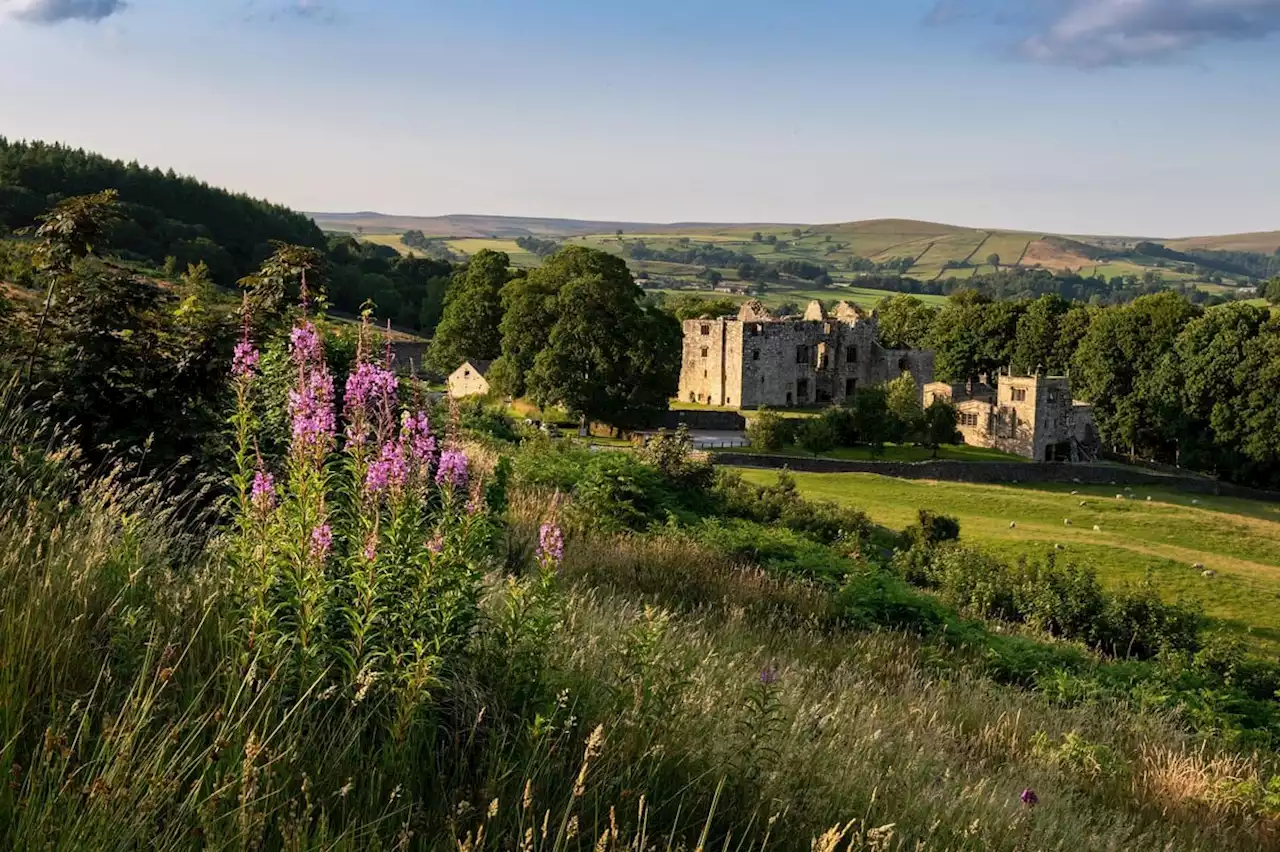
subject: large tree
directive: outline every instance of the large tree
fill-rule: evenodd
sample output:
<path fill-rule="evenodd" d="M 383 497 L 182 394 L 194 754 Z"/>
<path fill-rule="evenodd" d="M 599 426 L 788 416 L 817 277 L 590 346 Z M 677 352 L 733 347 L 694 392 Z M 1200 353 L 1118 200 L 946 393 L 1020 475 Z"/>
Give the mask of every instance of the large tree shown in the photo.
<path fill-rule="evenodd" d="M 484 249 L 475 255 L 464 270 L 456 275 L 446 294 L 443 314 L 432 341 L 429 363 L 435 371 L 446 374 L 453 371 L 464 359 L 495 360 L 502 352 L 502 341 L 500 327 L 503 317 L 502 290 L 511 277 L 509 256 L 505 253 Z"/>
<path fill-rule="evenodd" d="M 977 378 L 984 373 L 991 374 L 1012 362 L 1018 323 L 1025 304 L 1005 301 L 996 302 L 976 291 L 967 289 L 953 293 L 935 319 L 929 337 L 929 344 L 935 351 L 935 369 L 940 379 L 947 381 L 963 381 Z"/>
<path fill-rule="evenodd" d="M 920 349 L 926 346 L 930 330 L 938 312 L 937 308 L 927 304 L 915 296 L 900 294 L 881 299 L 876 308 L 880 343 L 889 349 Z"/>
<path fill-rule="evenodd" d="M 1107 309 L 1098 313 L 1080 343 L 1073 360 L 1074 392 L 1093 403 L 1095 419 L 1104 440 L 1135 452 L 1155 452 L 1167 441 L 1160 411 L 1167 409 L 1167 394 L 1155 379 L 1156 367 L 1173 346 L 1184 325 L 1199 311 L 1178 293 L 1166 292 L 1139 298 L 1129 305 Z"/>
<path fill-rule="evenodd" d="M 509 392 L 526 392 L 540 405 L 560 404 L 576 416 L 621 427 L 639 426 L 650 422 L 676 390 L 680 359 L 680 327 L 671 314 L 642 306 L 643 292 L 634 282 L 624 262 L 617 256 L 575 245 L 560 251 L 522 281 L 513 282 L 504 295 L 502 357 L 495 367 L 496 379 Z"/>
<path fill-rule="evenodd" d="M 1061 296 L 1046 294 L 1029 304 L 1017 322 L 1012 364 L 1016 370 L 1026 373 L 1038 372 L 1060 374 L 1066 369 L 1067 364 L 1060 362 L 1058 346 L 1061 320 L 1071 306 Z"/>

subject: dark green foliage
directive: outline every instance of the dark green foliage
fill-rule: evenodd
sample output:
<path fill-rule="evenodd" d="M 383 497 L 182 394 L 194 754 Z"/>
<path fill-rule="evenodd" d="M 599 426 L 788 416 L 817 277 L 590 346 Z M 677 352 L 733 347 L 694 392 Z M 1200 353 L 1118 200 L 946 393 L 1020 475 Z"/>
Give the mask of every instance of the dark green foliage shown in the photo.
<path fill-rule="evenodd" d="M 556 240 L 542 239 L 531 236 L 522 236 L 515 239 L 516 246 L 541 258 L 548 257 L 560 249 L 561 245 Z"/>
<path fill-rule="evenodd" d="M 271 240 L 319 248 L 324 246 L 324 235 L 308 217 L 279 206 L 214 188 L 192 178 L 112 160 L 77 149 L 41 143 L 12 142 L 0 137 L 0 212 L 0 227 L 14 230 L 31 225 L 56 200 L 115 189 L 122 204 L 122 218 L 104 233 L 111 246 L 161 264 L 167 256 L 192 257 L 201 238 L 226 252 L 229 276 L 218 282 L 225 285 L 250 272 L 268 253 Z"/>
<path fill-rule="evenodd" d="M 957 415 L 955 407 L 944 399 L 936 397 L 923 412 L 921 435 L 926 445 L 930 447 L 934 458 L 936 458 L 941 445 L 958 443 L 961 437 L 956 429 Z"/>
<path fill-rule="evenodd" d="M 433 338 L 430 353 L 430 363 L 435 372 L 444 375 L 451 373 L 466 359 L 495 360 L 501 353 L 502 290 L 510 278 L 509 257 L 504 253 L 485 249 L 476 254 L 464 270 L 456 275 L 446 294 L 443 316 Z"/>
<path fill-rule="evenodd" d="M 729 299 L 709 299 L 689 294 L 681 294 L 665 299 L 660 306 L 681 321 L 685 321 L 690 319 L 711 318 L 737 314 L 738 310 L 736 303 Z"/>
<path fill-rule="evenodd" d="M 960 525 L 958 519 L 950 516 L 939 514 L 927 509 L 919 509 L 916 524 L 905 529 L 902 536 L 907 548 L 930 547 L 949 541 L 957 540 L 960 535 Z"/>
<path fill-rule="evenodd" d="M 503 409 L 487 404 L 483 399 L 476 397 L 469 397 L 458 402 L 459 425 L 472 436 L 489 438 L 506 443 L 513 443 L 519 440 L 520 436 L 513 418 Z"/>
<path fill-rule="evenodd" d="M 838 438 L 837 432 L 831 422 L 826 417 L 816 417 L 803 420 L 796 431 L 796 441 L 798 445 L 815 456 L 832 449 L 836 446 Z"/>
<path fill-rule="evenodd" d="M 1273 278 L 1262 287 L 1262 295 L 1273 305 L 1280 305 L 1280 276 Z"/>
<path fill-rule="evenodd" d="M 870 446 L 873 454 L 883 453 L 884 444 L 895 439 L 898 435 L 899 431 L 889 408 L 889 400 L 887 390 L 883 387 L 871 387 L 857 390 L 851 405 L 853 427 L 857 440 Z"/>
<path fill-rule="evenodd" d="M 1199 647 L 1203 618 L 1197 610 L 1180 604 L 1163 602 L 1150 580 L 1109 593 L 1101 589 L 1093 570 L 1072 564 L 1060 565 L 1052 554 L 1042 563 L 1021 562 L 1014 566 L 979 551 L 954 545 L 940 547 L 917 544 L 912 550 L 897 553 L 894 566 L 910 581 L 937 590 L 944 600 L 961 611 L 986 619 L 1024 624 L 1062 638 L 1079 641 L 1113 657 L 1149 659 L 1164 651 L 1194 651 Z M 923 533 L 911 531 L 907 534 L 919 539 Z"/>
<path fill-rule="evenodd" d="M 795 439 L 794 421 L 763 407 L 748 423 L 747 436 L 752 446 L 760 450 L 771 451 L 780 450 Z"/>
<path fill-rule="evenodd" d="M 575 245 L 554 254 L 543 266 L 512 282 L 503 292 L 502 357 L 494 366 L 493 379 L 499 389 L 513 395 L 526 393 L 541 406 L 560 404 L 576 416 L 626 429 L 652 424 L 676 390 L 681 351 L 681 329 L 670 314 L 642 305 L 643 294 L 620 257 Z"/>
<path fill-rule="evenodd" d="M 884 347 L 892 349 L 922 349 L 926 347 L 931 329 L 938 313 L 937 308 L 909 295 L 896 295 L 883 298 L 876 308 L 880 342 Z"/>
<path fill-rule="evenodd" d="M 747 482 L 734 472 L 719 471 L 713 496 L 720 514 L 747 519 L 764 524 L 776 524 L 807 535 L 824 544 L 843 542 L 853 544 L 860 543 L 871 535 L 874 526 L 864 512 L 835 503 L 807 501 L 800 495 L 792 475 L 785 470 L 779 472 L 776 482 L 769 486 L 758 486 Z"/>
<path fill-rule="evenodd" d="M 858 564 L 845 578 L 836 596 L 836 604 L 843 627 L 851 629 L 889 628 L 927 636 L 938 634 L 956 621 L 954 614 L 935 598 L 912 589 L 899 577 L 888 571 Z"/>

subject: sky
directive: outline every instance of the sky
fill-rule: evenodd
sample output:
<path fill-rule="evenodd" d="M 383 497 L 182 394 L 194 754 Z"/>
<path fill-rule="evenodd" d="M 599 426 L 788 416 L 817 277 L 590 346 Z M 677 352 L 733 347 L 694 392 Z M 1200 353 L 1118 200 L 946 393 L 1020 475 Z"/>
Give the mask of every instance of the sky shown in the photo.
<path fill-rule="evenodd" d="M 310 211 L 374 211 L 407 215 L 470 213 L 644 221 L 824 223 L 899 216 L 980 227 L 1165 237 L 1280 229 L 1280 0 L 598 0 L 0 0 L 0 136 L 61 142 L 198 176 L 208 182 Z"/>

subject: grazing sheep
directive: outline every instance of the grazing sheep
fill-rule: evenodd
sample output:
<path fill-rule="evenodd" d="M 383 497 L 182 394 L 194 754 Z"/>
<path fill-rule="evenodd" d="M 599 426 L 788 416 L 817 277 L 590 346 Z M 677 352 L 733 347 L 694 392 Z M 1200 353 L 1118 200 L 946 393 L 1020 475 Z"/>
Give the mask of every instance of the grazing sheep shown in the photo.
<path fill-rule="evenodd" d="M 1062 522 L 1067 526 L 1071 526 L 1073 524 L 1072 523 L 1071 519 L 1067 518 Z"/>
<path fill-rule="evenodd" d="M 1153 498 L 1150 496 L 1148 496 L 1145 498 L 1147 502 L 1151 502 Z"/>
<path fill-rule="evenodd" d="M 1079 492 L 1077 490 L 1073 490 L 1069 493 L 1073 496 L 1078 495 Z"/>
<path fill-rule="evenodd" d="M 1059 543 L 1054 545 L 1054 549 L 1059 551 L 1064 550 L 1065 550 L 1065 546 Z"/>
<path fill-rule="evenodd" d="M 1216 571 L 1209 569 L 1211 570 L 1206 570 L 1202 572 L 1202 576 L 1206 578 L 1211 578 L 1216 576 Z"/>
<path fill-rule="evenodd" d="M 1192 499 L 1191 502 L 1192 505 L 1198 505 L 1199 502 L 1198 499 Z"/>
<path fill-rule="evenodd" d="M 1015 529 L 1017 525 L 1016 522 L 1010 522 L 1009 527 L 1011 529 Z"/>
<path fill-rule="evenodd" d="M 1123 494 L 1117 494 L 1116 497 L 1117 500 L 1124 500 L 1125 498 Z"/>
<path fill-rule="evenodd" d="M 1097 532 L 1101 532 L 1101 528 L 1100 526 L 1095 524 L 1093 527 L 1093 531 Z"/>
<path fill-rule="evenodd" d="M 1087 501 L 1083 500 L 1081 500 L 1079 504 L 1082 508 L 1083 507 L 1087 506 Z"/>
<path fill-rule="evenodd" d="M 1198 562 L 1191 566 L 1193 570 L 1203 571 L 1205 568 L 1205 564 Z"/>

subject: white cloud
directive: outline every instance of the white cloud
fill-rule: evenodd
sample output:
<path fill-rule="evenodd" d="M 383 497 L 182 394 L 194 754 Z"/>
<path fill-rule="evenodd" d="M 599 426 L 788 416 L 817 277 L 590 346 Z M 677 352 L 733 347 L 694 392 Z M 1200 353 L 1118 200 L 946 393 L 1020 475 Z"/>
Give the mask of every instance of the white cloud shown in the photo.
<path fill-rule="evenodd" d="M 1026 32 L 1014 45 L 1017 55 L 1032 61 L 1089 68 L 1168 61 L 1184 57 L 1198 48 L 1216 42 L 1267 38 L 1280 30 L 1280 0 L 1041 0 L 1031 3 L 1015 3 L 1004 0 L 939 0 L 930 18 L 934 23 L 954 19 L 960 5 L 972 12 L 980 5 L 987 14 Z"/>
<path fill-rule="evenodd" d="M 103 20 L 123 10 L 127 4 L 122 0 L 0 0 L 0 17 L 6 17 L 21 21 L 42 24 L 53 24 L 73 20 L 96 22 Z"/>

